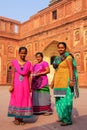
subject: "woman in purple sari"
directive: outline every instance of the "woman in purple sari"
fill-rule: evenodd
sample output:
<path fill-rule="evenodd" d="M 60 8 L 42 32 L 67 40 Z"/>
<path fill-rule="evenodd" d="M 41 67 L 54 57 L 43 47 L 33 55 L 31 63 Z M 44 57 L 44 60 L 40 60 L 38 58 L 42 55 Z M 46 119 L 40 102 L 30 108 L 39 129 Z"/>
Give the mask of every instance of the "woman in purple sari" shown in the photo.
<path fill-rule="evenodd" d="M 37 61 L 37 62 L 33 67 L 33 73 L 32 78 L 33 76 L 32 81 L 32 98 L 33 110 L 34 114 L 45 113 L 43 114 L 48 115 L 52 114 L 51 104 L 50 95 L 50 91 L 48 83 L 48 79 L 47 74 L 50 73 L 50 69 L 48 63 L 45 61 L 43 61 L 43 54 L 41 52 L 37 52 L 35 56 Z"/>
<path fill-rule="evenodd" d="M 8 111 L 8 116 L 11 117 L 15 117 L 14 124 L 18 125 L 23 124 L 24 124 L 23 119 L 24 118 L 30 118 L 32 114 L 32 105 L 31 101 L 30 88 L 30 84 L 29 77 L 32 71 L 32 66 L 30 62 L 25 60 L 25 58 L 27 54 L 27 49 L 24 47 L 20 47 L 19 50 L 19 60 L 13 60 L 12 63 L 12 84 L 9 90 L 11 93 L 10 101 Z"/>

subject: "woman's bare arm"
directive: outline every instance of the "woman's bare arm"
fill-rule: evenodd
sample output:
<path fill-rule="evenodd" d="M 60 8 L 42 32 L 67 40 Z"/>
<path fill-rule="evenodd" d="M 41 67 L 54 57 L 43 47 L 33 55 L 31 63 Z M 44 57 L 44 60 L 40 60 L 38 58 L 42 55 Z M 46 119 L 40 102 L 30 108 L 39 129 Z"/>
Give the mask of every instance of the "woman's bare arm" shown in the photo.
<path fill-rule="evenodd" d="M 50 68 L 48 67 L 46 67 L 44 71 L 40 73 L 39 71 L 37 74 L 34 75 L 37 76 L 44 75 L 50 73 Z"/>
<path fill-rule="evenodd" d="M 70 83 L 71 88 L 74 84 L 73 77 L 74 73 L 73 68 L 72 59 L 68 59 L 67 62 L 67 63 L 69 70 Z"/>

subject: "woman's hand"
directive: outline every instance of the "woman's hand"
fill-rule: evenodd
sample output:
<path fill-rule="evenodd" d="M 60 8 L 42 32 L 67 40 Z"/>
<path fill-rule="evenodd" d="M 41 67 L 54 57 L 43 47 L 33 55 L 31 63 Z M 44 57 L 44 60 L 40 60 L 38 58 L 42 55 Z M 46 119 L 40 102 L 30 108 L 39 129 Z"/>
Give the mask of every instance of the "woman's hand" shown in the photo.
<path fill-rule="evenodd" d="M 50 68 L 48 67 L 47 66 L 43 72 L 38 71 L 38 72 L 33 75 L 35 76 L 42 76 L 47 74 L 50 73 Z"/>
<path fill-rule="evenodd" d="M 33 76 L 41 76 L 41 73 L 37 73 Z"/>
<path fill-rule="evenodd" d="M 30 93 L 32 93 L 32 88 L 30 88 Z"/>
<path fill-rule="evenodd" d="M 49 85 L 52 90 L 54 87 L 54 83 L 52 81 L 50 85 Z"/>
<path fill-rule="evenodd" d="M 9 91 L 11 94 L 14 90 L 14 87 L 12 86 L 9 87 Z"/>
<path fill-rule="evenodd" d="M 70 80 L 70 87 L 73 87 L 74 85 L 74 81 L 72 80 Z"/>

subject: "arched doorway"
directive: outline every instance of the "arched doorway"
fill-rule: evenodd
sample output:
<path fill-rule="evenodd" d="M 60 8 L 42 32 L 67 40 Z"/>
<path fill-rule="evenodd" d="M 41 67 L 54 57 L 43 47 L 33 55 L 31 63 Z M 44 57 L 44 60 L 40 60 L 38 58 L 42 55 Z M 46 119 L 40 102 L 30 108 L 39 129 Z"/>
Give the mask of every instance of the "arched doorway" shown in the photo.
<path fill-rule="evenodd" d="M 48 74 L 49 81 L 49 85 L 52 79 L 54 74 L 54 70 L 52 64 L 51 64 L 53 59 L 57 54 L 58 56 L 57 45 L 58 41 L 53 41 L 44 49 L 43 53 L 44 55 L 44 60 L 48 62 L 50 66 L 50 74 Z"/>
<path fill-rule="evenodd" d="M 52 60 L 53 62 L 54 57 L 59 55 L 57 48 L 58 41 L 55 40 L 53 41 L 45 48 L 43 52 L 44 56 L 44 60 L 48 62 L 50 66 L 50 74 L 48 74 L 49 81 L 49 85 L 52 80 L 54 75 L 54 70 L 52 64 Z M 70 47 L 69 49 L 68 45 L 66 51 L 70 51 Z"/>
<path fill-rule="evenodd" d="M 7 65 L 7 84 L 10 84 L 12 79 L 12 67 L 10 63 Z"/>

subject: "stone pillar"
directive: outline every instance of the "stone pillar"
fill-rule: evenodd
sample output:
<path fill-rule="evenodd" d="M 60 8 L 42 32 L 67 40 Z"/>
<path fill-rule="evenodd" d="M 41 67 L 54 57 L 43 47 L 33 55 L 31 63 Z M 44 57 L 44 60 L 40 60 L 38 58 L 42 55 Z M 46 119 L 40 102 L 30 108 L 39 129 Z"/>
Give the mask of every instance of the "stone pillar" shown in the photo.
<path fill-rule="evenodd" d="M 10 25 L 10 32 L 13 33 L 14 33 L 14 24 L 12 22 Z"/>
<path fill-rule="evenodd" d="M 5 21 L 1 20 L 0 23 L 0 24 L 1 30 L 0 28 L 1 31 L 5 31 Z"/>
<path fill-rule="evenodd" d="M 9 34 L 10 30 L 10 22 L 6 22 L 6 27 L 5 25 L 6 29 L 6 33 L 7 31 Z"/>

